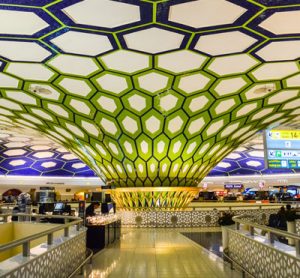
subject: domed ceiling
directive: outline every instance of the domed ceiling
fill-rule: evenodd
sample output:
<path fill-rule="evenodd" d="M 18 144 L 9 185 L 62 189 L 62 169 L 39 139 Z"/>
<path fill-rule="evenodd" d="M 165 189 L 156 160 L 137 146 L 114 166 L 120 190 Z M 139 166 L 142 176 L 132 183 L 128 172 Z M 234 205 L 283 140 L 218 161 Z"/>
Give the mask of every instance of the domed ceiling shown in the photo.
<path fill-rule="evenodd" d="M 298 59 L 300 55 L 300 1 L 231 0 L 165 1 L 110 1 L 106 0 L 62 1 L 3 0 L 0 5 L 0 121 L 16 128 L 23 127 L 38 131 L 76 155 L 104 180 L 114 180 L 116 186 L 136 187 L 169 186 L 194 186 L 216 166 L 222 168 L 221 160 L 257 132 L 271 125 L 284 124 L 298 119 L 300 104 L 299 94 L 300 72 Z"/>

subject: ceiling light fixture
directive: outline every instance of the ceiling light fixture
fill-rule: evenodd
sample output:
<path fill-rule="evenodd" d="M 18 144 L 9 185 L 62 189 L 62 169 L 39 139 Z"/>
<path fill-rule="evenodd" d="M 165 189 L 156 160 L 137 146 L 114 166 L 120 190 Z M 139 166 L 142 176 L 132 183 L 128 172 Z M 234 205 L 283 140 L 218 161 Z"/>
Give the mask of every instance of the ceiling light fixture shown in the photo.
<path fill-rule="evenodd" d="M 43 95 L 49 95 L 53 93 L 48 89 L 46 89 L 40 86 L 30 86 L 29 89 L 32 93 Z"/>

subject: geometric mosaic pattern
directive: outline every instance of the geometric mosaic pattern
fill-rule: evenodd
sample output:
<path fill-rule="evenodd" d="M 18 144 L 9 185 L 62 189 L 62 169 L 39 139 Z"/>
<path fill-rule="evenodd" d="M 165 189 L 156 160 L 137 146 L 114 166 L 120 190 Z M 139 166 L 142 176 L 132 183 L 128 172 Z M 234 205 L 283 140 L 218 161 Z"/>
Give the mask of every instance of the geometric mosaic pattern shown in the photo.
<path fill-rule="evenodd" d="M 229 240 L 228 250 L 227 251 L 230 258 L 231 258 L 255 277 L 277 277 L 275 278 L 284 277 L 299 277 L 300 273 L 300 261 L 297 257 L 268 244 L 261 242 L 250 237 L 235 230 L 227 229 Z"/>
<path fill-rule="evenodd" d="M 175 209 L 184 207 L 188 205 L 195 197 L 199 193 L 199 189 L 196 187 L 177 187 L 175 188 L 169 188 L 167 191 L 163 188 L 142 188 L 138 189 L 130 188 L 121 188 L 115 189 L 110 192 L 112 198 L 116 204 L 118 208 L 124 210 L 129 209 L 131 210 L 132 208 L 144 210 L 155 208 L 162 208 L 166 209 L 171 208 Z"/>
<path fill-rule="evenodd" d="M 0 121 L 15 126 L 24 126 L 40 132 L 75 154 L 104 180 L 114 179 L 116 186 L 194 186 L 229 153 L 258 131 L 274 124 L 283 124 L 298 119 L 300 104 L 299 98 L 300 70 L 298 61 L 300 28 L 298 22 L 300 5 L 297 1 L 269 0 L 227 1 L 223 0 L 173 1 L 111 1 L 107 0 L 61 1 L 42 0 L 34 1 L 5 1 L 0 3 Z"/>
<path fill-rule="evenodd" d="M 14 129 L 6 127 L 6 129 L 2 126 L 0 137 L 0 175 L 44 176 L 66 176 L 89 177 L 95 177 L 96 175 L 88 166 L 64 148 L 36 132 L 32 133 L 27 129 L 22 133 L 27 135 L 20 135 L 20 129 Z M 265 168 L 263 144 L 262 134 L 243 144 L 228 155 L 209 172 L 208 176 L 224 176 L 247 175 L 255 174 L 260 175 L 264 174 L 286 173 L 290 174 L 299 171 L 295 169 L 271 169 Z"/>
<path fill-rule="evenodd" d="M 221 213 L 217 210 L 208 210 L 204 208 L 200 210 L 180 210 L 176 211 L 160 210 L 156 210 L 144 211 L 140 210 L 122 211 L 121 218 L 122 216 L 122 226 L 129 227 L 219 227 L 218 221 Z M 268 219 L 270 214 L 275 213 L 279 210 L 273 209 L 264 208 L 260 210 L 250 210 L 248 209 L 244 210 L 240 209 L 234 211 L 234 215 L 241 215 L 246 214 L 253 217 L 257 219 L 263 218 Z"/>
<path fill-rule="evenodd" d="M 84 260 L 86 255 L 86 231 L 82 231 L 77 233 L 73 233 L 72 237 L 61 239 L 60 244 L 56 244 L 45 251 L 40 255 L 32 256 L 27 260 L 23 262 L 16 263 L 11 267 L 9 267 L 14 270 L 8 272 L 2 271 L 6 273 L 0 277 L 11 278 L 32 277 L 51 278 L 60 277 L 65 278 L 69 276 Z"/>

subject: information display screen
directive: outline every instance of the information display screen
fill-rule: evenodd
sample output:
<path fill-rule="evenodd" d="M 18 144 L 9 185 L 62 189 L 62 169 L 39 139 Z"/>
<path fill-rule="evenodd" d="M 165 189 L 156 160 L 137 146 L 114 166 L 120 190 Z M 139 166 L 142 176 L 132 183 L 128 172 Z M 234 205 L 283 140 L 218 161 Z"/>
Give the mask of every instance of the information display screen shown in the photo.
<path fill-rule="evenodd" d="M 300 130 L 266 130 L 264 138 L 265 146 L 265 155 L 266 165 L 268 168 L 277 169 L 283 168 L 284 169 L 300 169 Z"/>

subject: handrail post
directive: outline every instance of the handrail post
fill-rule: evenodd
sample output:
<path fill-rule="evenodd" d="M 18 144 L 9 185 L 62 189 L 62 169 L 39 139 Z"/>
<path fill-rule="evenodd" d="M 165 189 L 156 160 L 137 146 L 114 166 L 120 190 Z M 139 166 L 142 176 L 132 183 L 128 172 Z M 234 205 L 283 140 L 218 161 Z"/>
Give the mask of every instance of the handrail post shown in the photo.
<path fill-rule="evenodd" d="M 67 228 L 64 228 L 64 237 L 69 237 L 69 227 L 65 227 Z"/>
<path fill-rule="evenodd" d="M 30 255 L 30 241 L 26 241 L 28 242 L 23 243 L 23 247 L 22 254 L 23 252 L 23 257 L 29 257 Z"/>
<path fill-rule="evenodd" d="M 47 235 L 47 243 L 48 245 L 52 245 L 53 243 L 53 233 L 51 233 Z"/>
<path fill-rule="evenodd" d="M 268 232 L 268 238 L 271 244 L 274 244 L 274 236 L 272 232 Z"/>
<path fill-rule="evenodd" d="M 252 226 L 250 226 L 250 235 L 252 235 L 253 237 L 254 233 L 254 227 Z"/>
<path fill-rule="evenodd" d="M 300 240 L 295 240 L 295 242 L 296 256 L 298 256 L 299 258 L 300 254 Z"/>
<path fill-rule="evenodd" d="M 236 228 L 236 230 L 240 230 L 240 223 L 239 222 L 235 222 Z"/>

